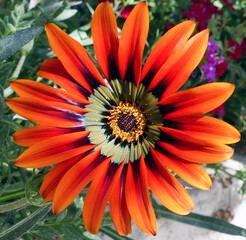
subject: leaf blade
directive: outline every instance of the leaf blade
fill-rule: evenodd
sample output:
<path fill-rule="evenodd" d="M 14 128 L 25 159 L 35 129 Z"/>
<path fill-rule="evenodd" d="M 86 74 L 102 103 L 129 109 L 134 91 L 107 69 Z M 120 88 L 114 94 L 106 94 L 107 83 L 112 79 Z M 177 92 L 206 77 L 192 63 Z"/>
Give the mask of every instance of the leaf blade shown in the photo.
<path fill-rule="evenodd" d="M 3 240 L 16 239 L 20 237 L 25 233 L 31 229 L 33 227 L 42 219 L 47 215 L 51 208 L 51 204 L 48 204 L 43 207 L 37 210 L 33 213 L 16 224 L 3 232 L 0 235 L 0 240 Z"/>
<path fill-rule="evenodd" d="M 17 51 L 38 35 L 43 29 L 42 27 L 33 27 L 18 31 L 0 40 L 0 62 L 1 62 L 6 59 Z"/>
<path fill-rule="evenodd" d="M 231 235 L 246 236 L 246 229 L 237 226 L 229 223 L 223 220 L 212 217 L 202 215 L 194 213 L 191 213 L 187 215 L 183 216 L 173 213 L 164 207 L 159 205 L 157 203 L 153 204 L 155 211 L 156 215 L 159 216 L 173 220 L 184 223 L 199 227 L 204 228 Z"/>

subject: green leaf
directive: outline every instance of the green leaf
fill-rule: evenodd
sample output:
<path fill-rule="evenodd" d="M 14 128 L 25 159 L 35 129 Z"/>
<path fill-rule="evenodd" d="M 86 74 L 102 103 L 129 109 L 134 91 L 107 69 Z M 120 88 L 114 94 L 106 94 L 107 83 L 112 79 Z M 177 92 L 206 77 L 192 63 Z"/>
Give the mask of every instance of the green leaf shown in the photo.
<path fill-rule="evenodd" d="M 35 226 L 35 225 L 47 215 L 51 208 L 51 204 L 47 204 L 47 205 L 37 210 L 30 215 L 19 222 L 13 226 L 6 230 L 0 234 L 0 240 L 3 240 L 16 239 L 20 237 L 25 233 Z"/>
<path fill-rule="evenodd" d="M 0 196 L 0 202 L 8 201 L 14 199 L 18 198 L 19 197 L 23 197 L 25 192 L 23 190 L 19 190 L 21 191 L 13 192 L 11 193 L 6 195 Z M 14 185 L 14 189 L 16 188 Z"/>
<path fill-rule="evenodd" d="M 13 71 L 13 69 L 14 63 L 12 62 L 7 62 L 7 63 L 0 65 L 0 84 L 4 89 L 5 87 L 8 83 L 7 79 L 8 79 Z"/>
<path fill-rule="evenodd" d="M 10 128 L 8 124 L 2 124 L 4 125 L 0 126 L 0 137 L 1 135 L 0 142 L 0 149 L 2 149 L 2 147 L 3 147 L 7 137 L 9 136 L 9 132 Z"/>
<path fill-rule="evenodd" d="M 104 216 L 102 221 L 101 226 L 107 226 L 112 224 L 112 220 L 110 216 L 111 215 L 107 216 L 108 215 Z"/>
<path fill-rule="evenodd" d="M 54 19 L 56 21 L 63 21 L 72 17 L 79 11 L 75 9 L 67 9 L 65 10 Z"/>
<path fill-rule="evenodd" d="M 58 223 L 62 221 L 66 218 L 68 212 L 66 208 L 65 210 L 64 210 L 57 215 L 56 218 L 56 222 Z"/>
<path fill-rule="evenodd" d="M 43 29 L 42 27 L 31 27 L 33 28 L 28 28 L 14 33 L 0 40 L 0 62 L 6 59 L 22 47 L 38 35 Z"/>
<path fill-rule="evenodd" d="M 26 197 L 30 203 L 31 204 L 37 206 L 44 206 L 45 204 L 43 198 L 39 193 L 39 191 L 40 185 L 42 181 L 44 176 L 34 176 L 27 182 L 26 187 Z"/>
<path fill-rule="evenodd" d="M 2 213 L 15 210 L 28 206 L 29 204 L 26 198 L 22 198 L 22 199 L 17 200 L 13 202 L 1 205 L 0 206 L 0 213 Z"/>
<path fill-rule="evenodd" d="M 0 15 L 9 15 L 11 11 L 8 9 L 0 7 Z"/>
<path fill-rule="evenodd" d="M 49 232 L 48 235 L 46 231 L 44 232 L 36 232 L 38 233 L 34 232 L 31 232 L 31 235 L 37 238 L 34 239 L 50 240 L 54 240 L 55 239 Z M 33 238 L 31 239 L 33 240 Z"/>
<path fill-rule="evenodd" d="M 113 239 L 122 240 L 132 240 L 131 238 L 123 236 L 121 236 L 115 231 L 109 227 L 108 227 L 104 226 L 106 227 L 102 227 L 101 226 L 100 231 L 109 236 Z"/>
<path fill-rule="evenodd" d="M 86 231 L 86 232 L 83 233 L 83 235 L 87 238 L 85 239 L 94 240 L 100 240 L 100 238 L 96 235 L 90 233 Z"/>
<path fill-rule="evenodd" d="M 156 215 L 159 216 L 170 219 L 180 222 L 211 230 L 232 235 L 237 235 L 246 237 L 246 229 L 236 226 L 227 222 L 223 220 L 212 217 L 201 215 L 195 213 L 191 213 L 185 216 L 178 215 L 170 211 L 164 207 L 157 204 L 153 201 L 153 205 L 155 210 Z"/>

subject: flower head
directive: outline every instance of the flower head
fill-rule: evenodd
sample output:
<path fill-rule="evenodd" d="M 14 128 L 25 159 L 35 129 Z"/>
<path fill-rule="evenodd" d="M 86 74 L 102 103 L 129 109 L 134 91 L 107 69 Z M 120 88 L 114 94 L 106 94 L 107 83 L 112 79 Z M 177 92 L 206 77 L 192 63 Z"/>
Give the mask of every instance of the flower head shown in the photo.
<path fill-rule="evenodd" d="M 212 64 L 205 65 L 205 64 L 201 66 L 203 73 L 205 76 L 205 77 L 209 83 L 213 82 L 214 77 L 215 79 L 216 73 L 216 67 Z"/>
<path fill-rule="evenodd" d="M 213 53 L 218 53 L 219 52 L 219 48 L 217 44 L 213 41 L 209 39 L 208 42 L 208 47 L 207 48 L 208 52 Z"/>
<path fill-rule="evenodd" d="M 47 36 L 51 47 L 58 58 L 45 60 L 38 72 L 38 76 L 52 80 L 63 89 L 57 89 L 29 80 L 18 80 L 11 82 L 11 86 L 20 97 L 6 100 L 9 107 L 23 117 L 35 122 L 40 125 L 16 132 L 13 137 L 17 144 L 29 147 L 15 162 L 16 166 L 28 168 L 38 168 L 56 164 L 44 178 L 40 191 L 45 201 L 53 200 L 53 212 L 57 214 L 66 208 L 85 187 L 91 182 L 84 201 L 83 213 L 84 225 L 89 232 L 97 233 L 103 218 L 105 208 L 108 201 L 112 220 L 119 234 L 126 235 L 131 232 L 131 218 L 141 230 L 150 235 L 156 235 L 156 220 L 149 193 L 149 188 L 166 207 L 177 214 L 188 214 L 194 206 L 190 196 L 176 178 L 170 173 L 170 169 L 190 184 L 201 189 L 211 189 L 211 179 L 199 163 L 213 163 L 222 161 L 232 156 L 234 150 L 225 144 L 237 142 L 241 136 L 237 130 L 223 121 L 203 115 L 219 106 L 230 97 L 234 89 L 234 85 L 227 83 L 214 83 L 175 93 L 182 86 L 199 63 L 206 50 L 209 32 L 205 30 L 190 38 L 196 24 L 192 21 L 186 21 L 172 28 L 157 43 L 142 68 L 142 58 L 149 28 L 149 16 L 147 4 L 143 2 L 136 5 L 125 22 L 119 41 L 115 16 L 109 2 L 103 2 L 96 8 L 92 21 L 92 35 L 96 57 L 106 82 L 83 47 L 54 24 L 46 23 Z"/>
<path fill-rule="evenodd" d="M 212 114 L 219 116 L 224 117 L 226 113 L 225 110 L 224 104 L 221 105 L 215 109 L 210 112 Z"/>
<path fill-rule="evenodd" d="M 189 8 L 189 12 L 182 12 L 183 16 L 187 18 L 188 19 L 192 19 L 194 18 L 198 23 L 198 30 L 200 31 L 206 29 L 207 25 L 213 14 L 216 15 L 221 15 L 221 11 L 209 0 L 193 0 L 192 3 Z"/>
<path fill-rule="evenodd" d="M 219 52 L 219 48 L 217 44 L 211 40 L 209 38 L 208 43 L 208 45 L 206 54 L 205 55 L 207 60 L 207 64 L 203 64 L 201 67 L 202 71 L 202 74 L 201 79 L 206 78 L 209 83 L 213 82 L 215 75 L 217 79 L 224 74 L 228 66 L 228 65 L 224 57 L 222 56 L 218 57 Z"/>
<path fill-rule="evenodd" d="M 239 45 L 236 41 L 232 40 L 228 40 L 228 48 L 230 48 L 230 51 L 227 51 L 227 54 L 230 59 L 235 60 L 241 58 L 243 53 L 243 50 L 240 44 Z"/>
<path fill-rule="evenodd" d="M 216 66 L 216 78 L 219 79 L 219 77 L 220 77 L 225 73 L 227 68 L 228 68 L 228 64 L 226 60 L 223 56 L 219 56 L 221 57 L 218 59 L 215 68 Z"/>

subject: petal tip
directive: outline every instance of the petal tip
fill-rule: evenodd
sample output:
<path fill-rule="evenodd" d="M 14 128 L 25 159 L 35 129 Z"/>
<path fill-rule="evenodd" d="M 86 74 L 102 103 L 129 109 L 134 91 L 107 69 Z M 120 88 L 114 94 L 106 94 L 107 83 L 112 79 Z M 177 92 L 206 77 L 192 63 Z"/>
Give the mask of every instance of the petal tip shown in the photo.
<path fill-rule="evenodd" d="M 46 203 L 50 201 L 52 201 L 46 197 L 45 199 L 44 197 L 44 203 Z M 55 215 L 57 215 L 56 213 Z M 43 197 L 43 196 L 42 195 L 42 197 Z"/>
<path fill-rule="evenodd" d="M 196 25 L 196 22 L 192 20 L 188 20 L 185 22 L 189 22 L 191 24 Z"/>
<path fill-rule="evenodd" d="M 138 6 L 145 8 L 148 8 L 148 5 L 146 1 L 143 1 L 139 3 L 135 6 L 139 5 Z"/>
<path fill-rule="evenodd" d="M 192 20 L 187 20 L 180 23 L 180 24 L 184 25 L 182 26 L 192 27 L 194 31 L 195 25 L 196 27 L 196 22 Z"/>
<path fill-rule="evenodd" d="M 13 161 L 13 165 L 15 165 L 17 167 L 24 167 L 25 168 L 27 166 L 23 166 L 20 162 L 19 160 L 18 162 L 18 158 L 14 163 Z"/>
<path fill-rule="evenodd" d="M 60 211 L 57 209 L 56 208 L 54 204 L 54 203 L 53 201 L 52 208 L 53 213 L 56 217 L 57 213 L 58 215 Z"/>
<path fill-rule="evenodd" d="M 52 24 L 48 22 L 46 23 L 45 24 L 45 28 L 49 28 L 51 25 Z"/>

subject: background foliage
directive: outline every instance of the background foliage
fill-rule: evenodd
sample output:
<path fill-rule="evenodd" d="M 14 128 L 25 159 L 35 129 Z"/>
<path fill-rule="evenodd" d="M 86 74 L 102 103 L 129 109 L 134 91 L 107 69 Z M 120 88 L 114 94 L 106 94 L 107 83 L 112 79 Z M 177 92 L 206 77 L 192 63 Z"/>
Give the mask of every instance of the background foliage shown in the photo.
<path fill-rule="evenodd" d="M 84 46 L 90 55 L 95 60 L 90 29 L 91 16 L 98 3 L 97 0 L 80 1 L 42 0 L 0 0 L 0 158 L 1 162 L 0 171 L 0 239 L 10 240 L 21 237 L 26 240 L 37 239 L 51 240 L 58 239 L 100 239 L 100 237 L 88 233 L 84 228 L 81 216 L 84 192 L 80 194 L 69 208 L 55 217 L 52 213 L 50 204 L 44 204 L 38 193 L 39 186 L 44 176 L 50 168 L 34 169 L 24 169 L 15 167 L 12 163 L 25 149 L 13 143 L 12 135 L 15 131 L 35 125 L 15 114 L 5 105 L 4 99 L 14 97 L 15 95 L 9 85 L 9 81 L 19 78 L 36 80 L 54 86 L 51 81 L 37 77 L 36 73 L 45 59 L 54 57 L 47 40 L 44 29 L 45 22 L 52 22 L 58 25 Z M 148 4 L 150 12 L 150 31 L 144 54 L 144 61 L 158 39 L 169 29 L 174 25 L 188 18 L 195 19 L 198 23 L 198 31 L 207 26 L 211 32 L 210 39 L 219 47 L 219 51 L 214 54 L 216 61 L 214 65 L 215 72 L 208 72 L 203 65 L 209 65 L 209 57 L 205 57 L 183 88 L 189 88 L 206 83 L 208 81 L 223 81 L 232 83 L 236 85 L 235 93 L 226 104 L 212 114 L 234 125 L 242 134 L 242 141 L 235 146 L 237 153 L 246 155 L 246 91 L 245 87 L 246 75 L 246 36 L 245 11 L 246 1 L 222 0 L 213 1 L 203 0 L 186 1 L 170 0 L 148 0 Z M 191 213 L 188 217 L 177 216 L 157 204 L 153 205 L 158 216 L 168 218 L 194 225 L 230 234 L 246 236 L 246 230 L 242 229 L 220 220 Z M 124 18 L 135 4 L 139 2 L 133 0 L 117 1 L 110 0 L 117 16 L 119 32 L 124 22 Z M 114 239 L 131 239 L 126 237 L 121 237 L 113 230 L 109 213 L 106 212 L 100 231 Z M 239 170 L 232 177 L 244 180 L 240 194 L 246 194 L 246 170 Z M 221 163 L 207 166 L 215 169 L 216 173 L 229 172 Z M 205 15 L 199 11 L 199 7 L 208 11 Z M 226 64 L 219 66 L 222 56 Z M 237 45 L 230 46 L 231 42 L 227 40 L 236 41 Z"/>

